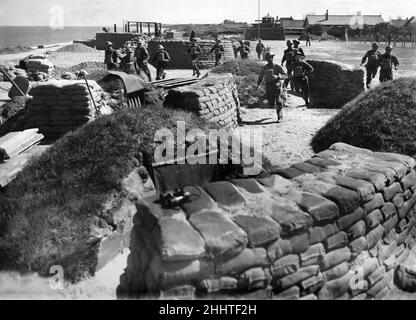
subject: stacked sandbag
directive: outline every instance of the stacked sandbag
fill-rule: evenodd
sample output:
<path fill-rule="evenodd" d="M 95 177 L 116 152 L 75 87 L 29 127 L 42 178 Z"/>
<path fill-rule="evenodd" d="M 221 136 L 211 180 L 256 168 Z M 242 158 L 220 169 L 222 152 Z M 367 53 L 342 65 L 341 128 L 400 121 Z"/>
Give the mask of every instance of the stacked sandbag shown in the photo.
<path fill-rule="evenodd" d="M 169 90 L 168 95 L 166 96 L 164 106 L 183 109 L 197 113 L 204 120 L 217 124 L 221 128 L 234 128 L 238 125 L 240 104 L 236 85 L 232 74 L 209 74 L 208 77 L 194 84 L 174 89 Z"/>
<path fill-rule="evenodd" d="M 314 72 L 309 75 L 309 79 L 311 102 L 315 107 L 322 108 L 340 108 L 346 103 L 350 101 L 364 91 L 364 71 L 358 68 L 356 69 L 351 66 L 332 61 L 322 61 L 308 60 L 307 62 L 314 68 Z"/>
<path fill-rule="evenodd" d="M 169 68 L 176 69 L 192 69 L 192 64 L 190 56 L 186 51 L 190 43 L 189 41 L 175 40 L 153 40 L 148 42 L 148 49 L 151 57 L 153 57 L 159 44 L 161 44 L 169 54 L 171 58 L 169 65 Z M 201 47 L 201 53 L 199 56 L 198 66 L 202 69 L 211 68 L 215 66 L 215 57 L 211 50 L 216 41 L 213 40 L 198 40 L 197 44 Z M 221 43 L 224 48 L 224 53 L 222 57 L 222 62 L 223 62 L 235 59 L 232 42 L 224 39 Z"/>
<path fill-rule="evenodd" d="M 28 60 L 27 65 L 27 72 L 30 73 L 35 73 L 40 72 L 48 74 L 51 74 L 53 70 L 54 66 L 54 64 L 47 59 L 32 59 L 32 58 Z"/>
<path fill-rule="evenodd" d="M 58 138 L 70 131 L 74 130 L 97 116 L 97 110 L 96 110 L 86 85 L 85 81 L 54 80 L 34 86 L 28 93 L 33 97 L 27 105 L 27 111 L 23 118 L 18 120 L 24 123 L 24 128 L 39 128 L 40 132 L 47 138 Z M 106 114 L 112 111 L 103 103 L 102 99 L 103 91 L 94 81 L 88 81 L 89 85 L 97 107 L 101 114 Z"/>
<path fill-rule="evenodd" d="M 394 269 L 405 261 L 416 242 L 416 161 L 411 157 L 395 154 L 373 152 L 338 143 L 313 158 L 263 178 L 213 182 L 201 187 L 185 187 L 193 196 L 193 200 L 176 209 L 162 207 L 156 197 L 148 198 L 136 203 L 137 210 L 130 246 L 132 251 L 126 272 L 129 296 L 141 297 L 146 296 L 162 298 L 227 297 L 246 299 L 254 297 L 268 297 L 272 299 L 332 300 L 357 299 L 385 299 L 392 287 Z"/>

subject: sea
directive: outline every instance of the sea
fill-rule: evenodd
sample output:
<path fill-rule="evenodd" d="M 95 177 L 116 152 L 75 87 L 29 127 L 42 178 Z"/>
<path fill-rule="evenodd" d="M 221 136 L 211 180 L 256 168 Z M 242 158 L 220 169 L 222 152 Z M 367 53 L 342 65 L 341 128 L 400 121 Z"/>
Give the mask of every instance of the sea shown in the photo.
<path fill-rule="evenodd" d="M 24 46 L 29 47 L 62 43 L 69 42 L 75 40 L 85 40 L 95 38 L 96 32 L 102 32 L 103 26 L 91 27 L 92 26 L 84 27 L 65 27 L 62 29 L 53 29 L 49 27 L 30 27 L 24 26 L 20 27 L 12 26 L 0 26 L 0 49 L 9 48 L 14 48 L 18 46 Z"/>

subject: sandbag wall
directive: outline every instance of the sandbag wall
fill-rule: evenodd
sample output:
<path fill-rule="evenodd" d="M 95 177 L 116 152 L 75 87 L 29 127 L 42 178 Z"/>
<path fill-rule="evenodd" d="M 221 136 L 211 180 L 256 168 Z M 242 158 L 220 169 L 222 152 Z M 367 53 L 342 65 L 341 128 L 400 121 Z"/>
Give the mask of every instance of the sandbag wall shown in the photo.
<path fill-rule="evenodd" d="M 364 91 L 364 71 L 360 69 L 355 69 L 351 66 L 330 61 L 320 61 L 308 60 L 307 62 L 313 66 L 314 70 L 309 76 L 311 102 L 315 107 L 322 108 L 340 108 L 346 103 L 353 99 Z"/>
<path fill-rule="evenodd" d="M 236 84 L 231 74 L 209 74 L 208 77 L 196 83 L 191 85 L 169 90 L 168 95 L 166 96 L 164 106 L 169 107 L 183 109 L 197 113 L 202 119 L 216 124 L 221 128 L 229 129 L 234 128 L 238 125 L 238 121 L 240 106 Z"/>
<path fill-rule="evenodd" d="M 225 296 L 234 298 L 289 299 L 384 299 L 391 289 L 394 267 L 405 261 L 416 242 L 416 184 L 415 159 L 397 154 L 376 153 L 342 144 L 337 144 L 307 161 L 264 178 L 234 180 L 210 183 L 202 187 L 186 187 L 193 196 L 192 201 L 182 205 L 180 209 L 164 209 L 155 196 L 136 203 L 137 211 L 134 220 L 125 284 L 122 291 L 130 297 L 184 298 Z"/>
<path fill-rule="evenodd" d="M 171 58 L 171 62 L 169 64 L 169 69 L 192 69 L 191 57 L 186 52 L 190 43 L 189 41 L 173 40 L 153 40 L 148 43 L 148 49 L 151 57 L 153 57 L 159 44 L 163 45 L 165 49 L 169 54 Z M 196 43 L 201 47 L 202 54 L 200 54 L 198 64 L 199 68 L 204 69 L 215 67 L 215 59 L 214 54 L 210 52 L 216 41 L 210 40 L 200 40 Z M 228 61 L 234 59 L 234 53 L 232 43 L 233 42 L 225 40 L 221 42 L 224 48 L 224 53 L 222 58 L 222 62 Z"/>
<path fill-rule="evenodd" d="M 68 80 L 53 80 L 35 86 L 29 91 L 29 95 L 33 96 L 26 106 L 27 112 L 18 121 L 25 129 L 32 128 L 39 128 L 40 132 L 47 138 L 58 138 L 70 131 L 74 130 L 97 116 L 97 112 L 95 108 L 85 82 L 76 80 L 72 81 Z M 104 92 L 98 84 L 94 81 L 89 81 L 89 85 L 98 109 L 101 114 L 109 114 L 111 110 L 102 99 Z"/>

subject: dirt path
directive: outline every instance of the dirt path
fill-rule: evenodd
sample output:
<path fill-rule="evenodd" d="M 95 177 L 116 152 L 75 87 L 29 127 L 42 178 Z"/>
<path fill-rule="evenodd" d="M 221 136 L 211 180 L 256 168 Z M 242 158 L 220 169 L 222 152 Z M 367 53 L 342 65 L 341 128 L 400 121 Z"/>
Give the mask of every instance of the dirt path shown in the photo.
<path fill-rule="evenodd" d="M 283 110 L 284 121 L 280 123 L 276 123 L 276 114 L 275 110 L 254 108 L 252 109 L 242 108 L 242 119 L 245 124 L 238 129 L 245 133 L 248 128 L 261 129 L 263 134 L 263 155 L 268 158 L 274 167 L 282 168 L 287 167 L 297 162 L 303 161 L 311 157 L 314 153 L 309 145 L 311 139 L 318 129 L 322 127 L 332 116 L 336 114 L 339 110 L 325 109 L 307 109 L 304 105 L 303 98 L 288 93 L 287 106 Z"/>

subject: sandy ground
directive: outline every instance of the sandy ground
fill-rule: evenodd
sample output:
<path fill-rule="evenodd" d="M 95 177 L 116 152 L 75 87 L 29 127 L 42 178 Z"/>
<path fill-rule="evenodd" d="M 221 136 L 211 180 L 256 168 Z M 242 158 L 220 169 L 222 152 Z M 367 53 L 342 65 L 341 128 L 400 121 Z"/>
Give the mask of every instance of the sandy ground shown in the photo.
<path fill-rule="evenodd" d="M 256 132 L 261 132 L 263 144 L 262 150 L 263 154 L 271 163 L 275 168 L 285 168 L 295 163 L 306 160 L 314 154 L 309 144 L 311 139 L 318 129 L 322 127 L 338 110 L 324 109 L 307 109 L 304 105 L 303 99 L 289 93 L 286 106 L 283 110 L 283 120 L 280 124 L 276 122 L 277 118 L 275 110 L 254 108 L 251 109 L 243 108 L 241 117 L 245 124 L 237 130 L 244 132 L 246 139 L 251 139 L 247 136 L 252 128 Z"/>

